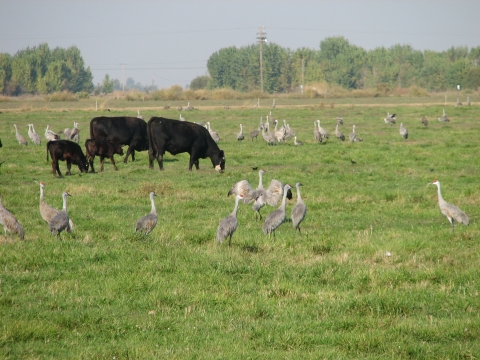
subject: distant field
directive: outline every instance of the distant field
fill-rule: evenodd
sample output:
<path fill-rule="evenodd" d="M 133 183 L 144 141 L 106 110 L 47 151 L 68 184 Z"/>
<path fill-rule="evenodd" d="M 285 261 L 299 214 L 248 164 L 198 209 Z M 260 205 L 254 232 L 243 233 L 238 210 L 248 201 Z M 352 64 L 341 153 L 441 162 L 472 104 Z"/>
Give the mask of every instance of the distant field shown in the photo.
<path fill-rule="evenodd" d="M 31 100 L 0 102 L 0 195 L 5 206 L 14 213 L 25 229 L 25 241 L 10 239 L 0 246 L 0 357 L 6 359 L 91 359 L 280 358 L 377 359 L 381 358 L 472 359 L 480 355 L 480 230 L 478 222 L 480 163 L 480 111 L 478 95 L 471 95 L 472 106 L 455 107 L 452 94 L 444 107 L 444 96 L 423 98 L 276 100 L 277 108 L 271 110 L 271 100 L 261 100 L 259 108 L 251 109 L 255 101 L 193 101 L 196 110 L 181 112 L 188 121 L 208 121 L 221 136 L 220 147 L 226 154 L 226 172 L 216 174 L 209 159 L 200 160 L 200 170 L 188 172 L 188 155 L 165 155 L 165 171 L 149 170 L 147 152 L 137 153 L 136 161 L 125 164 L 116 156 L 117 171 L 107 162 L 103 173 L 83 174 L 74 166 L 72 176 L 54 179 L 46 159 L 44 132 L 47 124 L 56 132 L 79 122 L 82 145 L 88 135 L 89 122 L 94 116 L 136 115 L 138 108 L 146 121 L 152 116 L 180 117 L 176 107 L 187 102 L 172 102 L 166 111 L 163 102 L 92 99 L 68 103 L 49 103 Z M 245 178 L 256 188 L 259 172 L 251 167 L 266 169 L 264 185 L 274 178 L 293 185 L 300 180 L 302 196 L 308 208 L 301 235 L 295 233 L 289 218 L 277 231 L 276 240 L 263 234 L 250 205 L 241 204 L 231 248 L 214 240 L 218 222 L 232 211 L 235 199 L 226 195 L 234 183 Z M 39 186 L 32 179 L 46 182 L 46 201 L 60 209 L 62 191 L 69 191 L 69 213 L 76 226 L 74 233 L 53 238 L 38 211 Z M 247 136 L 270 111 L 279 121 L 285 118 L 305 146 L 295 147 L 292 140 L 278 146 L 267 146 L 262 139 L 252 143 Z M 436 187 L 427 184 L 440 179 L 444 198 L 468 213 L 470 226 L 457 225 L 454 232 L 438 208 Z M 133 234 L 136 220 L 150 211 L 149 192 L 155 190 L 159 224 L 148 237 Z M 19 147 L 13 123 L 27 139 L 28 123 L 33 123 L 43 142 L 41 146 Z M 348 137 L 354 124 L 361 143 L 340 142 L 334 135 L 336 116 L 345 118 L 340 130 Z M 318 118 L 331 135 L 326 145 L 314 143 L 312 122 Z M 388 112 L 397 114 L 397 125 L 391 127 L 382 121 Z M 401 121 L 410 133 L 407 141 L 400 136 L 398 127 Z M 241 122 L 247 139 L 240 143 L 235 139 Z M 444 108 L 451 122 L 438 123 Z M 297 201 L 295 197 L 286 204 L 288 215 Z M 430 120 L 427 128 L 419 122 L 424 115 Z M 261 209 L 264 216 L 275 209 L 270 207 Z"/>

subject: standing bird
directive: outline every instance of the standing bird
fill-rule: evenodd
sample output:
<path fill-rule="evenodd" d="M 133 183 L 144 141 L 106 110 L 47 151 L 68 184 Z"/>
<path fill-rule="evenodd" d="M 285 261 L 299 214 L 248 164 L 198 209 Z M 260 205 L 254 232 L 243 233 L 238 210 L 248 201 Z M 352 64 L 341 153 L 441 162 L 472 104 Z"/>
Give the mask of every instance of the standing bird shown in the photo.
<path fill-rule="evenodd" d="M 294 145 L 298 146 L 302 146 L 303 144 L 303 142 L 299 141 L 297 141 L 297 136 L 294 136 Z"/>
<path fill-rule="evenodd" d="M 336 117 L 337 124 L 342 125 L 344 124 L 343 120 L 344 119 L 340 117 Z"/>
<path fill-rule="evenodd" d="M 317 120 L 318 126 L 318 130 L 322 139 L 322 141 L 325 139 L 329 139 L 329 135 L 327 131 L 323 128 L 322 128 L 320 124 L 320 120 Z"/>
<path fill-rule="evenodd" d="M 4 227 L 5 237 L 5 243 L 7 240 L 7 230 L 11 234 L 17 233 L 22 241 L 24 238 L 24 232 L 23 228 L 16 218 L 15 218 L 13 214 L 4 207 L 2 203 L 2 199 L 0 197 L 0 224 Z"/>
<path fill-rule="evenodd" d="M 425 126 L 429 125 L 428 124 L 428 121 L 426 117 L 427 116 L 423 116 L 421 120 L 421 124 Z"/>
<path fill-rule="evenodd" d="M 279 208 L 273 212 L 268 215 L 262 227 L 263 234 L 269 234 L 270 236 L 272 232 L 275 238 L 275 230 L 285 221 L 286 217 L 286 202 L 287 192 L 292 188 L 289 184 L 285 184 L 283 191 L 283 199 L 281 204 Z"/>
<path fill-rule="evenodd" d="M 180 115 L 180 119 L 179 117 L 180 121 L 186 121 L 186 120 L 182 115 L 181 113 Z"/>
<path fill-rule="evenodd" d="M 263 139 L 267 142 L 267 145 L 275 145 L 276 143 L 276 138 L 274 132 L 271 132 L 269 129 L 270 126 L 268 120 L 268 115 L 267 117 L 267 121 L 264 125 L 264 130 L 263 128 L 262 135 Z"/>
<path fill-rule="evenodd" d="M 79 134 L 80 130 L 78 127 L 78 122 L 74 122 L 74 127 L 71 132 L 70 134 L 70 138 L 67 140 L 72 140 L 76 142 L 77 143 L 79 143 L 80 139 Z"/>
<path fill-rule="evenodd" d="M 338 123 L 336 126 L 335 133 L 335 135 L 339 140 L 344 141 L 345 139 L 345 137 L 343 133 L 338 129 L 339 125 Z"/>
<path fill-rule="evenodd" d="M 388 111 L 387 113 L 387 117 L 385 119 L 384 117 L 384 122 L 391 125 L 396 124 L 396 119 L 395 114 L 390 115 Z"/>
<path fill-rule="evenodd" d="M 233 234 L 237 228 L 238 225 L 237 214 L 239 202 L 244 196 L 241 194 L 237 194 L 235 201 L 235 205 L 234 209 L 231 214 L 222 220 L 221 221 L 217 229 L 217 233 L 216 240 L 220 243 L 228 237 L 229 237 L 229 246 L 231 246 L 231 239 Z"/>
<path fill-rule="evenodd" d="M 67 197 L 72 195 L 67 192 L 63 192 L 62 196 L 63 202 L 63 206 L 61 211 L 50 220 L 49 225 L 49 229 L 52 235 L 56 235 L 59 236 L 62 231 L 71 232 L 69 218 L 67 211 Z"/>
<path fill-rule="evenodd" d="M 144 120 L 143 116 L 141 114 L 140 116 L 140 111 L 141 110 L 137 109 L 137 118 Z"/>
<path fill-rule="evenodd" d="M 459 99 L 457 96 L 457 99 L 455 107 L 456 106 L 461 106 L 462 104 Z"/>
<path fill-rule="evenodd" d="M 141 231 L 142 233 L 144 232 L 146 236 L 147 235 L 154 229 L 157 223 L 158 219 L 158 218 L 154 201 L 154 197 L 157 195 L 153 192 L 150 192 L 151 210 L 151 211 L 148 215 L 144 216 L 137 221 L 135 228 L 135 232 Z"/>
<path fill-rule="evenodd" d="M 361 138 L 357 137 L 356 132 L 356 127 L 354 124 L 353 127 L 352 131 L 349 135 L 349 138 L 350 142 L 359 142 L 363 141 L 363 138 Z"/>
<path fill-rule="evenodd" d="M 44 199 L 45 183 L 43 182 L 39 182 L 40 188 L 40 198 L 39 207 L 41 216 L 44 221 L 48 223 L 57 215 L 58 215 L 60 211 L 54 208 L 47 203 Z M 73 222 L 69 217 L 69 229 L 67 229 L 67 232 L 71 232 L 74 228 L 74 226 Z"/>
<path fill-rule="evenodd" d="M 29 129 L 28 131 L 28 135 L 30 139 L 31 139 L 34 144 L 39 145 L 41 144 L 41 139 L 39 135 L 35 132 L 33 124 L 28 124 Z"/>
<path fill-rule="evenodd" d="M 293 226 L 295 230 L 299 229 L 298 230 L 301 235 L 300 224 L 304 219 L 306 214 L 306 212 L 307 208 L 301 197 L 300 190 L 300 186 L 304 186 L 299 182 L 296 183 L 297 197 L 297 203 L 293 209 L 292 212 L 291 217 Z"/>
<path fill-rule="evenodd" d="M 16 124 L 12 125 L 15 127 L 16 134 L 16 138 L 19 143 L 19 145 L 28 145 L 28 143 L 25 139 L 19 132 Z"/>
<path fill-rule="evenodd" d="M 256 212 L 256 219 L 258 214 L 260 219 L 262 219 L 260 212 L 261 208 L 265 206 L 267 203 L 271 206 L 277 206 L 278 202 L 283 195 L 284 184 L 280 181 L 275 179 L 271 180 L 269 186 L 265 191 L 263 184 L 262 176 L 266 171 L 262 169 L 259 172 L 259 184 L 257 188 L 253 193 L 253 197 L 255 201 L 251 208 Z M 287 191 L 287 198 L 291 200 L 292 196 L 291 191 Z"/>
<path fill-rule="evenodd" d="M 237 135 L 237 140 L 240 141 L 244 140 L 244 136 L 243 131 L 242 124 L 240 124 L 240 131 Z"/>
<path fill-rule="evenodd" d="M 275 102 L 275 99 L 273 99 L 272 109 L 273 108 L 274 110 L 276 106 Z"/>
<path fill-rule="evenodd" d="M 54 132 L 50 129 L 48 124 L 45 131 L 45 138 L 50 141 L 57 140 L 59 140 L 59 135 Z"/>
<path fill-rule="evenodd" d="M 408 131 L 404 126 L 403 128 L 403 123 L 400 124 L 399 132 L 401 136 L 405 139 L 408 139 Z"/>
<path fill-rule="evenodd" d="M 437 180 L 429 184 L 437 186 L 438 194 L 438 201 L 440 209 L 442 214 L 446 216 L 452 226 L 451 232 L 454 232 L 454 221 L 459 222 L 457 223 L 462 223 L 467 226 L 469 225 L 469 219 L 467 215 L 460 209 L 454 205 L 446 202 L 441 195 L 440 182 Z"/>
<path fill-rule="evenodd" d="M 443 109 L 443 113 L 441 117 L 440 117 L 437 119 L 441 122 L 448 122 L 450 121 L 448 117 L 446 116 L 445 109 Z"/>
<path fill-rule="evenodd" d="M 318 122 L 314 121 L 314 137 L 317 142 L 320 143 L 322 142 L 322 138 L 318 129 L 317 128 L 317 123 Z"/>
<path fill-rule="evenodd" d="M 217 143 L 218 143 L 220 139 L 219 134 L 215 131 L 211 130 L 210 123 L 211 122 L 207 122 L 207 129 L 209 132 L 213 140 Z"/>

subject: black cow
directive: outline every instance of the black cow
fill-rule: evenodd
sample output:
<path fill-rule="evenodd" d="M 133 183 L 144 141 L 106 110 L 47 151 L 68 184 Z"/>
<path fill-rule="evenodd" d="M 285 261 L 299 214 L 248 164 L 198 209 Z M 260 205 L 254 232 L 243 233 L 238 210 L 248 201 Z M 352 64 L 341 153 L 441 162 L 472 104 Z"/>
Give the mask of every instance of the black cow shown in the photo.
<path fill-rule="evenodd" d="M 103 171 L 104 167 L 104 159 L 109 158 L 114 167 L 115 170 L 118 170 L 114 160 L 114 154 L 124 155 L 122 145 L 118 144 L 115 144 L 110 141 L 104 139 L 100 140 L 90 139 L 85 140 L 85 150 L 86 156 L 90 166 L 90 172 L 95 172 L 94 167 L 94 159 L 97 154 L 100 158 L 101 167 L 99 171 Z"/>
<path fill-rule="evenodd" d="M 103 116 L 94 118 L 90 122 L 90 139 L 100 140 L 104 139 L 112 142 L 116 144 L 125 145 L 129 146 L 124 160 L 126 164 L 130 153 L 134 162 L 135 151 L 143 151 L 148 150 L 147 125 L 144 120 L 134 117 L 107 117 Z"/>
<path fill-rule="evenodd" d="M 59 177 L 63 177 L 61 173 L 59 168 L 58 161 L 66 161 L 67 165 L 67 171 L 66 175 L 71 175 L 71 163 L 78 165 L 79 170 L 82 172 L 88 172 L 88 165 L 87 160 L 81 148 L 77 143 L 67 140 L 54 140 L 48 142 L 46 146 L 47 150 L 47 162 L 49 159 L 49 153 L 52 160 L 52 168 L 54 178 L 58 172 Z"/>
<path fill-rule="evenodd" d="M 223 172 L 225 167 L 225 158 L 224 151 L 220 149 L 212 138 L 207 129 L 202 126 L 190 122 L 186 122 L 160 117 L 152 117 L 148 123 L 149 157 L 149 167 L 153 169 L 153 162 L 156 157 L 160 170 L 163 170 L 163 156 L 166 150 L 173 155 L 180 153 L 186 152 L 190 154 L 189 170 L 191 171 L 193 165 L 199 170 L 199 159 L 209 157 L 215 169 L 220 172 Z"/>

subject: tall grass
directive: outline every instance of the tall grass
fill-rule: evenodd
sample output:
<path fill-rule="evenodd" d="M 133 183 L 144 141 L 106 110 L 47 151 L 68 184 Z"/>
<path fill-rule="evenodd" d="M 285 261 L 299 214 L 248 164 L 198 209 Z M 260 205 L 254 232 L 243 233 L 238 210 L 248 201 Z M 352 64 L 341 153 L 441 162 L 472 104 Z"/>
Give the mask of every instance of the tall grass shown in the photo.
<path fill-rule="evenodd" d="M 188 154 L 165 155 L 165 171 L 149 170 L 147 152 L 137 153 L 136 161 L 125 164 L 117 158 L 118 173 L 107 162 L 103 173 L 82 174 L 73 166 L 73 175 L 62 179 L 53 178 L 50 164 L 45 161 L 45 145 L 20 147 L 15 139 L 14 122 L 25 137 L 30 122 L 41 135 L 47 124 L 59 130 L 79 121 L 83 141 L 88 135 L 89 120 L 100 113 L 90 110 L 42 111 L 3 111 L 0 115 L 0 162 L 0 195 L 5 206 L 16 215 L 26 231 L 25 241 L 11 240 L 0 246 L 0 357 L 7 359 L 28 358 L 136 359 L 155 358 L 267 358 L 475 358 L 480 353 L 479 246 L 478 218 L 480 161 L 477 155 L 480 118 L 478 107 L 445 107 L 451 123 L 438 123 L 443 106 L 377 105 L 318 107 L 318 103 L 285 105 L 278 101 L 272 115 L 288 122 L 305 145 L 297 148 L 291 143 L 269 147 L 261 140 L 236 142 L 240 122 L 248 135 L 272 109 L 247 106 L 226 110 L 213 101 L 186 114 L 188 121 L 208 121 L 221 136 L 220 147 L 226 154 L 226 173 L 217 175 L 208 159 L 200 160 L 200 170 L 188 172 Z M 302 196 L 308 208 L 301 235 L 296 234 L 289 219 L 279 228 L 275 239 L 264 236 L 250 206 L 241 205 L 238 215 L 239 225 L 229 247 L 214 240 L 219 221 L 233 210 L 234 198 L 226 195 L 234 183 L 245 178 L 256 188 L 259 168 L 265 168 L 264 185 L 274 178 L 293 185 L 302 181 Z M 59 209 L 63 190 L 69 191 L 69 214 L 77 226 L 72 234 L 62 234 L 60 240 L 51 236 L 38 211 L 39 186 L 32 179 L 46 182 L 46 201 Z M 444 198 L 462 208 L 470 217 L 470 227 L 458 225 L 452 235 L 449 224 L 438 208 L 436 188 L 427 183 L 440 179 Z M 149 192 L 155 190 L 160 223 L 148 237 L 134 234 L 135 221 L 150 211 Z M 363 142 L 354 144 L 334 139 L 335 116 L 344 117 L 343 132 L 347 135 L 354 123 Z M 327 144 L 314 144 L 312 121 L 318 119 L 331 135 Z M 409 129 L 409 140 L 403 140 L 396 125 L 391 127 L 382 121 L 388 110 Z M 141 113 L 146 118 L 162 115 L 177 119 L 177 110 L 145 109 Z M 108 115 L 130 114 L 130 110 L 112 107 Z M 424 114 L 431 121 L 426 129 L 419 121 Z M 292 211 L 295 199 L 287 203 L 287 215 Z M 274 208 L 261 209 L 264 216 Z"/>

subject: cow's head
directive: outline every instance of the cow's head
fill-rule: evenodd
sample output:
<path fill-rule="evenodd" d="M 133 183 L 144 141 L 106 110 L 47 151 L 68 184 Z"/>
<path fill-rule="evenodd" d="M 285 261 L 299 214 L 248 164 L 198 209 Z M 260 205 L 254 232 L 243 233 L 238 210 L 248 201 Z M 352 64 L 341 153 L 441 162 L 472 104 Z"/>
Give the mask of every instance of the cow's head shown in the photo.
<path fill-rule="evenodd" d="M 213 158 L 212 161 L 215 168 L 215 170 L 222 173 L 224 171 L 225 167 L 225 157 L 224 152 L 225 151 L 221 150 L 220 151 L 216 157 L 215 158 L 215 162 Z"/>
<path fill-rule="evenodd" d="M 123 145 L 119 144 L 115 144 L 114 147 L 115 153 L 121 156 L 125 155 L 124 154 L 123 149 Z"/>

